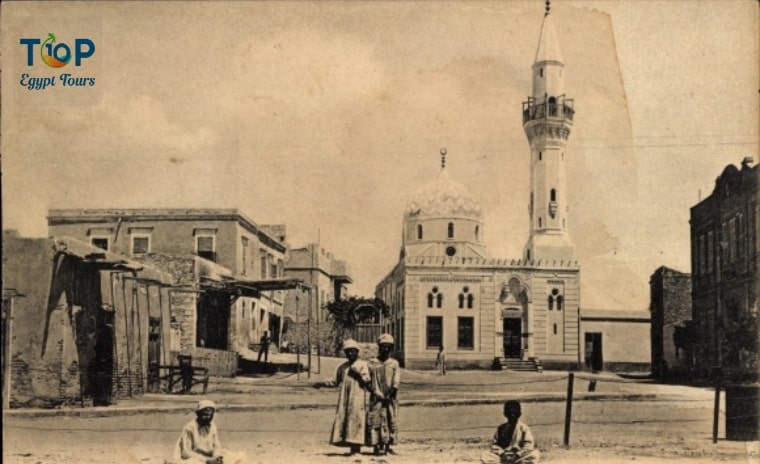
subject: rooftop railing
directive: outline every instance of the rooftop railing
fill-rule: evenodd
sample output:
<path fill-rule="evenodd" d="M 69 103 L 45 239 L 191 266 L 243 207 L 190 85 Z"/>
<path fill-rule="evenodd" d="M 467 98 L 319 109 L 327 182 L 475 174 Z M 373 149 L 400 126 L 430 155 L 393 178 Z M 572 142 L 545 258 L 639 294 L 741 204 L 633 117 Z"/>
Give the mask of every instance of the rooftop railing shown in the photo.
<path fill-rule="evenodd" d="M 574 110 L 572 104 L 574 100 L 565 100 L 559 103 L 548 103 L 550 102 L 538 103 L 531 100 L 523 103 L 523 124 L 533 120 L 544 119 L 563 120 L 573 122 Z"/>

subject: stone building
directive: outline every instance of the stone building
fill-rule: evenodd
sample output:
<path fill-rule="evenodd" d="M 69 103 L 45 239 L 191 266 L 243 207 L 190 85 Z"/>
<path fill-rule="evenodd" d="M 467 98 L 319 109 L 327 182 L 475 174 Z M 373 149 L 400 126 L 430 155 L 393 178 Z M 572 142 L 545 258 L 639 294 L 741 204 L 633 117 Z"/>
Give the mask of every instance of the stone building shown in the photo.
<path fill-rule="evenodd" d="M 165 363 L 171 349 L 168 323 L 161 327 L 160 321 L 169 321 L 169 301 L 174 291 L 178 290 L 169 274 L 71 238 L 34 239 L 3 233 L 3 344 L 4 406 L 55 406 L 67 404 L 107 405 L 119 398 L 141 394 L 148 389 L 150 363 Z"/>
<path fill-rule="evenodd" d="M 692 366 L 688 334 L 692 317 L 691 284 L 691 275 L 663 266 L 653 273 L 650 278 L 651 346 L 651 355 L 652 375 L 656 378 L 662 378 L 672 375 L 684 375 Z"/>
<path fill-rule="evenodd" d="M 173 275 L 175 280 L 191 287 L 199 293 L 180 297 L 176 294 L 172 302 L 173 314 L 172 324 L 179 340 L 174 346 L 176 352 L 193 352 L 200 362 L 207 362 L 219 375 L 234 375 L 238 353 L 247 353 L 250 345 L 257 342 L 264 331 L 268 331 L 275 343 L 279 342 L 286 289 L 296 285 L 283 277 L 285 257 L 287 252 L 285 226 L 277 225 L 259 226 L 237 209 L 59 209 L 48 212 L 49 235 L 74 237 L 111 252 L 122 253 L 136 261 L 149 263 Z"/>
<path fill-rule="evenodd" d="M 570 214 L 567 205 L 566 163 L 573 159 L 565 152 L 574 117 L 573 100 L 568 98 L 564 87 L 563 62 L 550 15 L 547 8 L 532 69 L 533 93 L 522 106 L 523 124 L 530 146 L 530 230 L 523 257 L 516 259 L 491 258 L 484 241 L 484 214 L 479 203 L 465 187 L 451 179 L 445 167 L 446 151 L 442 150 L 442 165 L 437 178 L 417 190 L 404 210 L 400 259 L 391 271 L 376 287 L 376 295 L 390 305 L 392 316 L 383 323 L 396 339 L 397 355 L 407 368 L 433 368 L 439 348 L 443 346 L 450 367 L 488 367 L 496 363 L 504 365 L 528 362 L 557 367 L 578 366 L 581 352 L 579 333 L 580 276 L 569 231 Z"/>
<path fill-rule="evenodd" d="M 691 208 L 690 220 L 692 267 L 692 308 L 694 351 L 696 367 L 704 377 L 712 367 L 720 367 L 724 370 L 756 375 L 758 371 L 758 296 L 760 289 L 759 258 L 760 239 L 758 232 L 760 221 L 758 194 L 760 167 L 752 165 L 752 158 L 745 158 L 740 168 L 728 165 L 716 180 L 713 192 L 706 198 Z"/>
<path fill-rule="evenodd" d="M 303 247 L 289 249 L 284 268 L 285 277 L 297 279 L 303 282 L 308 291 L 300 294 L 291 291 L 286 295 L 285 314 L 288 331 L 285 335 L 289 343 L 305 346 L 310 335 L 314 337 L 311 341 L 314 346 L 319 338 L 322 346 L 330 329 L 325 306 L 329 303 L 346 297 L 349 284 L 353 282 L 346 262 L 338 259 L 330 252 L 321 247 L 318 243 L 310 243 Z M 307 327 L 309 318 L 311 318 L 311 326 Z M 307 335 L 307 330 L 312 332 Z"/>

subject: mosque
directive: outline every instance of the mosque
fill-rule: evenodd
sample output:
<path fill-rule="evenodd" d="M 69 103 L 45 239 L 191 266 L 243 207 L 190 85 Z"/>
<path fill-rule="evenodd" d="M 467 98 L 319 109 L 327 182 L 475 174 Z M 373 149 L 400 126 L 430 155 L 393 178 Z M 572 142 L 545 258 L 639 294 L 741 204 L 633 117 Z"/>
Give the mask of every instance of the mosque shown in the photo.
<path fill-rule="evenodd" d="M 565 148 L 573 123 L 573 100 L 566 97 L 563 81 L 563 63 L 547 3 L 532 71 L 532 95 L 522 104 L 523 126 L 530 145 L 530 217 L 529 236 L 521 259 L 492 258 L 483 241 L 484 217 L 480 204 L 464 186 L 451 179 L 446 168 L 446 149 L 441 149 L 441 168 L 436 179 L 415 192 L 403 213 L 402 242 L 399 260 L 392 270 L 376 287 L 376 295 L 389 305 L 392 315 L 384 321 L 384 329 L 395 336 L 398 360 L 408 369 L 434 368 L 439 350 L 444 349 L 448 368 L 524 367 L 528 366 L 558 368 L 577 366 L 581 361 L 580 316 L 580 274 L 568 228 L 567 185 Z"/>

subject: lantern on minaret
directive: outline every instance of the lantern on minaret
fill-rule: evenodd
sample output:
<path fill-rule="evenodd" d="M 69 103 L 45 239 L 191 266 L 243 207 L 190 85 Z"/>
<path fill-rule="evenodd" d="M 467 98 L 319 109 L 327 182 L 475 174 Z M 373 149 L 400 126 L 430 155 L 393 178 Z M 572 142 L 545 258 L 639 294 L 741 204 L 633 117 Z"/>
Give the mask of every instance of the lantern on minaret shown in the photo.
<path fill-rule="evenodd" d="M 530 144 L 531 155 L 530 192 L 529 212 L 530 216 L 530 232 L 523 256 L 529 261 L 537 260 L 568 261 L 574 259 L 574 248 L 568 230 L 567 180 L 565 164 L 569 159 L 566 155 L 566 144 L 572 127 L 574 114 L 573 100 L 566 97 L 563 76 L 564 65 L 550 13 L 551 2 L 547 1 L 536 54 L 532 69 L 532 94 L 523 105 L 523 126 Z"/>

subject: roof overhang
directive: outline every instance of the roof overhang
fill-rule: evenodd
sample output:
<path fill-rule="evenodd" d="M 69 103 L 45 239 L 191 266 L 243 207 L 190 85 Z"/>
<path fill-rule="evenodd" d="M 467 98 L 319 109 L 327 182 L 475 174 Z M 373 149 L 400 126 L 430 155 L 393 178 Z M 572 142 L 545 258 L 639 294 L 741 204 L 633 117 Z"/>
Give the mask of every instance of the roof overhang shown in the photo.
<path fill-rule="evenodd" d="M 169 274 L 128 259 L 124 256 L 106 251 L 83 242 L 69 237 L 53 238 L 53 249 L 56 254 L 62 254 L 76 258 L 101 270 L 108 270 L 131 272 L 136 280 L 155 283 L 169 286 L 173 285 L 173 277 Z"/>
<path fill-rule="evenodd" d="M 213 280 L 203 278 L 200 285 L 205 289 L 229 293 L 233 295 L 258 298 L 262 292 L 270 291 L 309 288 L 310 286 L 304 283 L 301 279 L 291 278 L 260 280 L 233 278 L 221 280 Z"/>

